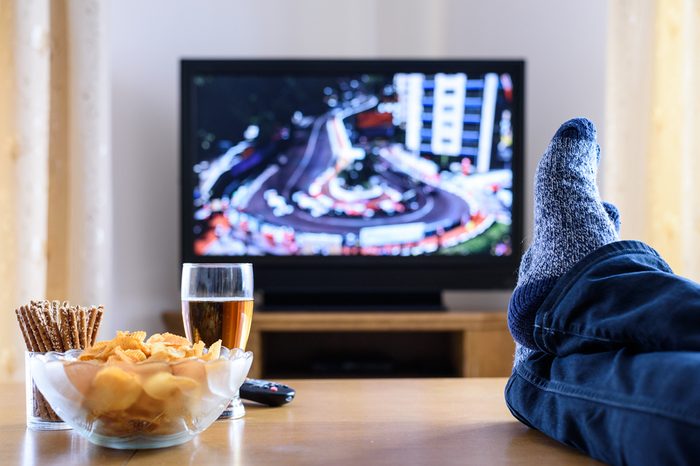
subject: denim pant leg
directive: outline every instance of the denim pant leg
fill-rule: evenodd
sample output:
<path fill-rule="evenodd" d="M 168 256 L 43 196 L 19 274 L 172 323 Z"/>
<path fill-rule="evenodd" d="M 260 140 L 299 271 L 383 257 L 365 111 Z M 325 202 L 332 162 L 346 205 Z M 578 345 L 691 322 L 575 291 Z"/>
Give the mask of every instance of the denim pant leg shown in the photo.
<path fill-rule="evenodd" d="M 672 273 L 671 269 L 653 249 L 643 243 L 635 241 L 620 241 L 603 246 L 587 256 L 560 279 L 537 312 L 533 338 L 541 350 L 558 355 L 625 348 L 641 351 L 700 351 L 700 285 Z"/>
<path fill-rule="evenodd" d="M 515 368 L 506 388 L 506 400 L 509 408 L 516 418 L 554 439 L 577 449 L 594 458 L 613 465 L 700 465 L 700 352 L 666 352 L 638 353 L 623 349 L 598 353 L 576 354 L 560 357 L 537 351 Z"/>
<path fill-rule="evenodd" d="M 534 337 L 539 349 L 516 367 L 506 389 L 506 402 L 516 418 L 552 437 L 610 464 L 697 464 L 700 459 L 700 286 L 672 274 L 665 262 L 648 246 L 637 242 L 618 242 L 600 248 L 580 262 L 560 280 L 537 312 Z"/>

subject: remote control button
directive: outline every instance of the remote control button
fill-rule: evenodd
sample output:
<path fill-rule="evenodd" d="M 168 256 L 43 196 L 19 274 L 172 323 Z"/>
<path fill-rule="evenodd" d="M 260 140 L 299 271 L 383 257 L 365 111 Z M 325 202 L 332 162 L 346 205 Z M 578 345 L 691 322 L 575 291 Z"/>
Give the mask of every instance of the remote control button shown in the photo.
<path fill-rule="evenodd" d="M 275 386 L 271 386 L 270 389 L 270 391 L 275 392 L 279 391 L 277 390 L 279 389 Z"/>

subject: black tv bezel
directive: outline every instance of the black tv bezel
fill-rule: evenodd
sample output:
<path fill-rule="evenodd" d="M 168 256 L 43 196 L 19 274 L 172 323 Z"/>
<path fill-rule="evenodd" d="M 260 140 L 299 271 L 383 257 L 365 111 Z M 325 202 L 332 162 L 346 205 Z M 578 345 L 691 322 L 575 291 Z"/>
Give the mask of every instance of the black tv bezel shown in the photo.
<path fill-rule="evenodd" d="M 298 59 L 182 59 L 180 63 L 180 118 L 181 262 L 215 263 L 220 262 L 251 262 L 255 266 L 255 290 L 276 293 L 389 293 L 410 290 L 417 293 L 450 290 L 502 289 L 512 288 L 515 284 L 517 267 L 522 251 L 524 220 L 524 124 L 525 62 L 521 60 L 483 60 L 455 59 L 433 60 L 355 59 L 351 60 Z M 428 74 L 440 72 L 465 72 L 469 74 L 490 72 L 509 73 L 513 82 L 514 95 L 513 112 L 513 198 L 511 236 L 512 242 L 512 255 L 503 257 L 483 256 L 432 256 L 420 257 L 390 256 L 199 256 L 194 254 L 192 189 L 194 185 L 193 165 L 196 141 L 192 138 L 191 89 L 192 78 L 197 75 L 227 75 L 236 74 L 259 75 L 330 75 L 366 73 L 392 74 L 397 72 L 420 72 Z"/>

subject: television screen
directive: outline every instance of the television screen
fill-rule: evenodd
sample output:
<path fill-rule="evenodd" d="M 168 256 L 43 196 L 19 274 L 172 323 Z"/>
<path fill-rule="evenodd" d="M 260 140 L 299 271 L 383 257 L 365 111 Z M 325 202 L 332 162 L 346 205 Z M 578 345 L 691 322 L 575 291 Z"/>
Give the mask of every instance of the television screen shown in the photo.
<path fill-rule="evenodd" d="M 250 262 L 254 265 L 256 289 L 264 294 L 265 306 L 289 307 L 290 301 L 309 303 L 366 307 L 373 300 L 378 308 L 439 307 L 440 292 L 449 289 L 511 288 L 522 248 L 522 200 L 524 63 L 520 61 L 435 60 L 230 60 L 181 60 L 181 194 L 182 260 L 186 262 Z"/>
<path fill-rule="evenodd" d="M 405 65 L 399 70 L 360 69 L 333 72 L 332 68 L 300 71 L 259 71 L 253 66 L 231 73 L 204 69 L 188 75 L 188 112 L 185 131 L 189 131 L 183 174 L 188 231 L 186 248 L 196 257 L 263 256 L 506 256 L 513 255 L 514 129 L 522 113 L 516 110 L 514 76 L 500 67 L 461 70 L 453 63 L 442 71 L 434 62 L 429 70 Z"/>

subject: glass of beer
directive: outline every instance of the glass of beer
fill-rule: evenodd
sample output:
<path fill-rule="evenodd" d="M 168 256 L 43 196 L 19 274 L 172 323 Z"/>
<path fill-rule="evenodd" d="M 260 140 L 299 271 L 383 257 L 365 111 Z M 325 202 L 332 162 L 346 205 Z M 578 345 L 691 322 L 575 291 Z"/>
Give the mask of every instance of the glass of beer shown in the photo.
<path fill-rule="evenodd" d="M 250 330 L 253 313 L 253 269 L 251 263 L 200 264 L 184 263 L 182 271 L 181 294 L 183 320 L 187 338 L 192 342 L 202 341 L 208 346 L 221 339 L 222 345 L 230 349 L 237 348 L 245 350 Z M 235 419 L 244 416 L 245 412 L 242 402 L 237 394 L 219 419 Z"/>

